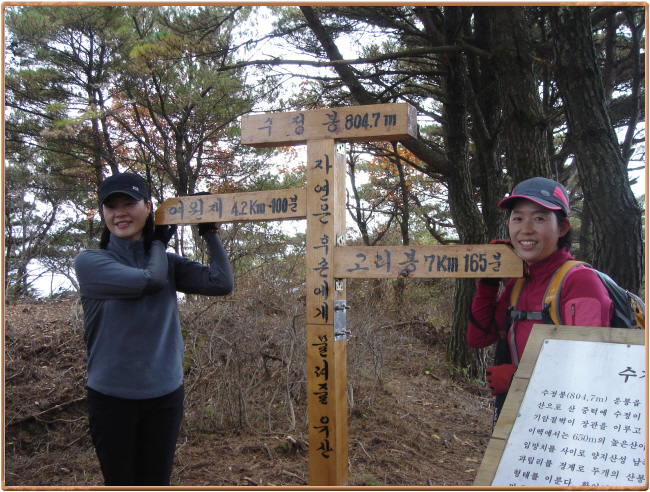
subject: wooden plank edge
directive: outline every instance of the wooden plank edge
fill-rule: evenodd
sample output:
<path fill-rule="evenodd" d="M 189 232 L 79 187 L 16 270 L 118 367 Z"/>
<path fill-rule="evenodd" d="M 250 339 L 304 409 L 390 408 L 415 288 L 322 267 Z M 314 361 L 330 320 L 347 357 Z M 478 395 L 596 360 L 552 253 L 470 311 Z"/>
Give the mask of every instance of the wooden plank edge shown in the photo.
<path fill-rule="evenodd" d="M 197 225 L 201 223 L 215 223 L 219 224 L 226 223 L 245 223 L 250 222 L 257 223 L 273 221 L 273 222 L 277 222 L 293 220 L 303 220 L 307 217 L 304 215 L 298 215 L 289 217 L 271 218 L 260 218 L 238 219 L 234 220 L 228 219 L 204 220 L 200 221 L 195 220 L 191 221 L 187 220 L 177 222 L 173 221 L 164 221 L 162 214 L 157 216 L 154 213 L 155 217 L 154 225 L 176 225 L 180 226 L 191 225 Z"/>
<path fill-rule="evenodd" d="M 359 143 L 362 142 L 379 142 L 384 141 L 388 142 L 395 141 L 412 140 L 418 138 L 408 133 L 402 133 L 383 137 L 374 137 L 370 136 L 366 137 L 342 137 L 331 138 L 339 142 Z M 289 139 L 285 140 L 270 142 L 262 142 L 252 143 L 242 142 L 243 145 L 255 148 L 265 148 L 291 146 L 307 145 L 308 140 L 293 140 Z"/>
<path fill-rule="evenodd" d="M 491 486 L 495 476 L 499 464 L 507 443 L 504 439 L 492 437 L 489 442 L 483 457 L 481 464 L 473 482 L 473 486 L 480 486 L 482 487 Z"/>

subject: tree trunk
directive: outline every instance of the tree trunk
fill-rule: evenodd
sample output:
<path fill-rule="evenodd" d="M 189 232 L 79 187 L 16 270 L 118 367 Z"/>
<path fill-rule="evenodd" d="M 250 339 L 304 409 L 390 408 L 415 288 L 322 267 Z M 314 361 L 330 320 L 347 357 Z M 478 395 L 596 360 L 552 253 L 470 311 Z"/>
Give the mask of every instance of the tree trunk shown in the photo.
<path fill-rule="evenodd" d="M 579 249 L 577 255 L 574 255 L 578 260 L 585 261 L 591 264 L 593 261 L 593 221 L 587 204 L 583 202 L 583 209 L 580 217 L 581 219 L 581 224 L 579 238 Z"/>
<path fill-rule="evenodd" d="M 399 223 L 402 240 L 402 244 L 407 247 L 410 243 L 409 228 L 409 193 L 404 170 L 398 151 L 396 142 L 391 142 L 392 147 L 395 155 L 395 164 L 397 168 L 399 179 L 399 184 L 401 199 L 401 205 L 398 197 L 396 200 L 396 213 L 399 217 Z M 395 298 L 398 314 L 401 318 L 403 303 L 404 305 L 404 293 L 406 285 L 404 278 L 400 277 L 395 284 Z"/>
<path fill-rule="evenodd" d="M 466 65 L 462 54 L 449 54 L 449 74 L 442 78 L 444 91 L 448 96 L 443 109 L 446 122 L 444 136 L 448 159 L 453 163 L 448 180 L 449 200 L 451 213 L 458 232 L 461 244 L 481 244 L 485 242 L 486 234 L 483 219 L 474 199 L 469 160 L 469 147 L 467 123 Z M 477 368 L 474 362 L 476 351 L 467 345 L 467 330 L 471 303 L 476 291 L 476 279 L 457 279 L 454 300 L 454 313 L 447 350 L 447 360 L 454 366 L 460 368 L 470 368 L 470 377 L 476 377 L 482 374 L 482 368 Z M 454 44 L 456 37 L 462 34 L 463 7 L 446 7 L 445 12 L 445 35 L 447 44 Z"/>
<path fill-rule="evenodd" d="M 496 73 L 493 61 L 474 54 L 467 54 L 468 63 L 469 83 L 467 89 L 469 100 L 469 111 L 474 122 L 472 135 L 475 147 L 472 178 L 480 193 L 482 206 L 481 210 L 486 226 L 488 239 L 507 238 L 508 234 L 503 212 L 496 206 L 508 191 L 504 179 L 503 166 L 501 160 L 501 140 L 498 129 L 501 112 L 500 100 Z M 494 11 L 489 8 L 479 7 L 474 10 L 475 45 L 487 52 L 491 52 L 491 27 L 493 23 L 491 17 Z"/>
<path fill-rule="evenodd" d="M 642 213 L 631 190 L 625 162 L 622 157 L 617 137 L 609 117 L 600 71 L 597 64 L 588 7 L 548 7 L 554 38 L 554 46 L 556 57 L 556 78 L 565 106 L 569 135 L 573 142 L 577 165 L 586 203 L 592 213 L 594 237 L 594 267 L 606 273 L 624 288 L 636 293 L 641 285 L 643 270 Z"/>
<path fill-rule="evenodd" d="M 400 207 L 398 199 L 397 201 L 399 209 L 400 221 L 400 228 L 402 239 L 402 243 L 405 247 L 410 244 L 409 229 L 409 213 L 410 215 L 409 206 L 409 192 L 404 170 L 401 159 L 399 155 L 396 142 L 391 142 L 395 156 L 395 163 L 397 168 L 399 180 L 400 193 L 402 201 Z"/>
<path fill-rule="evenodd" d="M 506 169 L 513 181 L 513 186 L 522 181 L 533 177 L 540 176 L 558 179 L 552 175 L 547 152 L 546 137 L 547 125 L 543 123 L 544 117 L 542 111 L 538 82 L 533 69 L 532 49 L 528 25 L 523 7 L 489 7 L 493 14 L 492 37 L 493 56 L 492 60 L 497 75 L 502 115 L 503 137 Z"/>
<path fill-rule="evenodd" d="M 370 240 L 367 225 L 367 220 L 363 213 L 361 205 L 361 201 L 356 183 L 355 166 L 356 168 L 356 157 L 351 157 L 347 160 L 349 171 L 350 183 L 354 197 L 354 206 L 348 203 L 347 208 L 356 224 L 362 237 L 363 243 L 366 247 L 370 245 Z"/>

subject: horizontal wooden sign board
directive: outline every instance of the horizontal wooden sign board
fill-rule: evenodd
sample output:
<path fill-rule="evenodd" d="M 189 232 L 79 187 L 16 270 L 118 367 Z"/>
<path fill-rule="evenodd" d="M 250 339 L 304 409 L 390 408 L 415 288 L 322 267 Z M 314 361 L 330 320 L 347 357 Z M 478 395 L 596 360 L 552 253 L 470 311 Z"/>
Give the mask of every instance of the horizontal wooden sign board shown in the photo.
<path fill-rule="evenodd" d="M 306 189 L 301 189 L 281 190 L 190 196 L 171 198 L 164 201 L 155 211 L 155 225 L 174 224 L 180 225 L 184 224 L 236 222 L 254 222 L 274 220 L 304 219 L 306 215 Z"/>
<path fill-rule="evenodd" d="M 391 141 L 414 139 L 418 135 L 417 114 L 415 108 L 407 103 L 389 103 L 389 104 L 354 106 L 279 113 L 270 113 L 242 116 L 241 127 L 241 143 L 257 147 L 265 147 L 303 144 L 309 140 L 333 139 L 356 142 L 378 141 L 382 140 Z"/>
<path fill-rule="evenodd" d="M 349 246 L 334 248 L 334 278 L 396 278 L 400 277 L 419 278 L 463 277 L 477 277 L 515 278 L 523 276 L 523 262 L 508 245 L 491 245 L 429 246 L 365 246 L 361 247 Z"/>

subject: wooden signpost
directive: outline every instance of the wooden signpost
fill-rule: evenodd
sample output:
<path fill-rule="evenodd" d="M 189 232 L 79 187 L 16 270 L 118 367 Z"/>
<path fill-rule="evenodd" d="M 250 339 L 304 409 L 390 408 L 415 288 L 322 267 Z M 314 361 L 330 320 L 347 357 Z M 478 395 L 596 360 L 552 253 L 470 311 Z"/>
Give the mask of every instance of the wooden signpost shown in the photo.
<path fill-rule="evenodd" d="M 259 192 L 220 194 L 189 196 L 168 199 L 156 209 L 155 216 L 156 224 L 196 224 L 202 222 L 218 223 L 227 222 L 244 222 L 278 220 L 303 219 L 306 217 L 306 196 L 305 189 L 294 189 Z"/>
<path fill-rule="evenodd" d="M 506 245 L 377 247 L 345 247 L 345 182 L 346 172 L 344 142 L 392 141 L 417 138 L 416 110 L 406 103 L 386 104 L 243 116 L 241 126 L 242 143 L 256 147 L 307 144 L 307 189 L 180 197 L 167 200 L 156 210 L 156 224 L 195 224 L 201 222 L 232 222 L 299 219 L 307 219 L 306 250 L 306 324 L 310 486 L 344 486 L 348 482 L 347 387 L 346 343 L 348 331 L 346 324 L 346 278 L 519 277 L 523 275 L 523 261 Z"/>

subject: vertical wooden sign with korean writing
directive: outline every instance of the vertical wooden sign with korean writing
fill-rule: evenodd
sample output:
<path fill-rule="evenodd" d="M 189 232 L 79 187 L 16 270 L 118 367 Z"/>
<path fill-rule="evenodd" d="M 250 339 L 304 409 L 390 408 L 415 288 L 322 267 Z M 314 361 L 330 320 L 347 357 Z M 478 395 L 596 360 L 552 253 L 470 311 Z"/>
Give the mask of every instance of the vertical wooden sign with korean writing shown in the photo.
<path fill-rule="evenodd" d="M 334 247 L 345 236 L 345 154 L 338 151 L 339 146 L 333 139 L 323 140 L 309 141 L 307 145 L 307 234 L 306 238 L 307 260 L 306 284 L 307 352 L 307 380 L 309 435 L 309 464 L 311 484 L 334 485 L 347 483 L 348 468 L 347 425 L 347 392 L 346 339 L 336 340 L 334 323 L 335 313 L 335 304 L 345 303 L 345 280 L 334 281 L 333 266 Z"/>
<path fill-rule="evenodd" d="M 241 143 L 258 147 L 307 144 L 306 218 L 307 222 L 306 253 L 306 314 L 308 418 L 309 432 L 309 465 L 310 485 L 334 486 L 347 484 L 348 479 L 347 406 L 347 360 L 345 328 L 345 278 L 334 276 L 335 247 L 343 245 L 345 233 L 345 153 L 338 150 L 340 141 L 366 141 L 411 139 L 417 137 L 417 115 L 415 109 L 406 103 L 322 109 L 300 112 L 242 116 Z"/>

